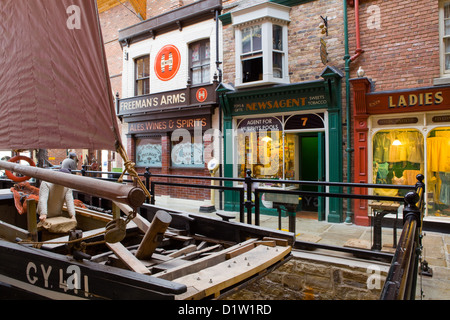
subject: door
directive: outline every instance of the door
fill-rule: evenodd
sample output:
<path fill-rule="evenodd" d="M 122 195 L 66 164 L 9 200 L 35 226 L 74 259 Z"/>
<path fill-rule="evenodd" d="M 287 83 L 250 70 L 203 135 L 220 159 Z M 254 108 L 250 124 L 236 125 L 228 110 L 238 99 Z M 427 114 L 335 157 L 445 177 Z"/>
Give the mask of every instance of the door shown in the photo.
<path fill-rule="evenodd" d="M 300 180 L 311 181 L 324 181 L 324 135 L 321 131 L 316 133 L 298 133 L 299 149 L 299 166 L 298 170 Z M 301 205 L 297 208 L 301 211 L 300 215 L 304 214 L 306 216 L 320 220 L 325 220 L 324 209 L 324 201 L 323 197 L 318 197 L 314 195 L 306 195 L 302 197 Z M 323 191 L 323 187 L 308 185 L 302 185 L 300 189 L 303 191 L 319 192 Z"/>

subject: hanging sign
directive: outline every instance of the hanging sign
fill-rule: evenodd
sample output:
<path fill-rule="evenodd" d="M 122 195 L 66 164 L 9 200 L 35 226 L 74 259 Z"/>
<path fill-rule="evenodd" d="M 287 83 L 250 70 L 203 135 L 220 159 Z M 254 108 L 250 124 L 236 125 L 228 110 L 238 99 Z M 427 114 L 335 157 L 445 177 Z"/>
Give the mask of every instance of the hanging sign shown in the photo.
<path fill-rule="evenodd" d="M 324 65 L 327 65 L 328 61 L 328 59 L 327 46 L 325 41 L 322 37 L 320 40 L 320 52 L 321 60 Z"/>

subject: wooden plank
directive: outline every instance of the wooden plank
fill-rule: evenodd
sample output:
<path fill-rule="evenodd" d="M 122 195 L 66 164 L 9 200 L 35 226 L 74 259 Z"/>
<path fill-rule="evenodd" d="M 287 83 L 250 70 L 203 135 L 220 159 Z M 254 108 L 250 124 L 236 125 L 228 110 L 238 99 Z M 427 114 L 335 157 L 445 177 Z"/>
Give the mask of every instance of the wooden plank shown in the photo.
<path fill-rule="evenodd" d="M 143 233 L 146 233 L 147 231 L 150 226 L 150 222 L 142 217 L 140 214 L 136 214 L 135 218 L 132 220 Z M 115 205 L 123 212 L 128 216 L 133 210 L 130 206 L 119 202 L 114 202 Z"/>
<path fill-rule="evenodd" d="M 260 240 L 262 241 L 258 241 L 254 244 L 259 245 L 263 245 L 271 247 L 275 247 L 276 246 L 276 242 L 273 240 Z"/>
<path fill-rule="evenodd" d="M 237 257 L 220 263 L 216 265 L 182 277 L 175 278 L 173 281 L 177 283 L 184 284 L 188 287 L 187 292 L 176 296 L 176 300 L 201 299 L 213 295 L 217 297 L 221 291 L 249 278 L 261 272 L 281 260 L 291 252 L 291 246 L 283 247 L 277 246 L 272 248 L 265 246 L 257 246 L 251 250 Z"/>
<path fill-rule="evenodd" d="M 26 200 L 27 204 L 27 219 L 28 229 L 30 236 L 30 240 L 32 241 L 36 241 L 38 240 L 37 225 L 36 202 L 34 199 L 28 199 Z"/>
<path fill-rule="evenodd" d="M 141 261 L 140 261 L 127 249 L 119 242 L 115 243 L 106 243 L 106 244 L 115 254 L 129 269 L 138 273 L 145 274 L 150 274 L 150 272 Z"/>
<path fill-rule="evenodd" d="M 226 255 L 226 259 L 230 259 L 235 257 L 248 251 L 254 248 L 255 247 L 255 243 L 250 243 L 244 246 L 241 246 L 232 251 L 228 252 Z"/>
<path fill-rule="evenodd" d="M 0 238 L 3 239 L 13 242 L 14 242 L 16 238 L 19 238 L 23 240 L 27 239 L 29 236 L 29 234 L 27 230 L 20 228 L 11 224 L 9 224 L 0 220 Z"/>
<path fill-rule="evenodd" d="M 162 210 L 159 210 L 154 217 L 140 245 L 137 250 L 136 255 L 137 259 L 149 259 L 162 240 L 163 236 L 167 229 L 172 219 L 169 213 Z"/>
<path fill-rule="evenodd" d="M 193 244 L 191 245 L 190 245 L 174 252 L 166 256 L 174 258 L 179 257 L 188 253 L 189 253 L 193 252 L 197 250 L 197 246 Z"/>
<path fill-rule="evenodd" d="M 257 239 L 250 239 L 246 241 L 238 244 L 229 248 L 194 261 L 186 261 L 185 264 L 167 271 L 167 272 L 154 275 L 156 277 L 168 280 L 172 280 L 198 271 L 212 266 L 218 263 L 222 262 L 226 260 L 226 254 L 237 249 L 242 246 L 245 246 L 249 244 L 257 241 Z"/>
<path fill-rule="evenodd" d="M 287 246 L 289 245 L 288 240 L 279 238 L 268 237 L 264 237 L 263 240 L 266 241 L 275 241 L 276 245 L 279 246 Z"/>

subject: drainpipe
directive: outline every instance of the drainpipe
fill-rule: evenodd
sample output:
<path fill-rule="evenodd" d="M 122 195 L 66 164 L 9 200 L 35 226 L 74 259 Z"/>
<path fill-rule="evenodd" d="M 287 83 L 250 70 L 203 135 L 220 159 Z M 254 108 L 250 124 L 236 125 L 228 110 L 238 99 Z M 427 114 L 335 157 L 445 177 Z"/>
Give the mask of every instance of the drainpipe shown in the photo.
<path fill-rule="evenodd" d="M 364 51 L 365 50 L 361 49 L 360 36 L 360 32 L 359 13 L 359 0 L 354 0 L 355 19 L 356 45 L 355 55 L 353 55 L 350 59 L 352 62 L 358 58 Z"/>
<path fill-rule="evenodd" d="M 348 33 L 347 0 L 343 0 L 344 35 L 345 41 L 345 57 L 344 55 L 345 64 L 346 97 L 346 101 L 347 145 L 346 151 L 347 157 L 347 182 L 352 183 L 352 175 L 351 156 L 354 151 L 351 142 L 351 120 L 350 91 L 350 63 L 354 61 L 365 51 L 361 49 L 360 36 L 359 11 L 359 0 L 348 0 L 354 5 L 355 13 L 355 20 L 356 46 L 355 55 L 349 56 Z M 347 208 L 345 224 L 352 224 L 351 199 L 347 199 Z M 348 186 L 347 193 L 351 194 L 352 188 Z"/>
<path fill-rule="evenodd" d="M 345 71 L 346 101 L 346 119 L 347 127 L 346 125 L 347 135 L 347 146 L 346 150 L 347 160 L 347 182 L 350 183 L 351 181 L 351 153 L 354 151 L 351 148 L 351 132 L 350 123 L 351 119 L 350 114 L 350 81 L 349 83 L 350 75 L 350 68 L 351 58 L 349 54 L 348 35 L 347 3 L 347 0 L 343 0 L 343 15 L 344 23 L 345 57 L 344 55 L 345 65 L 344 69 Z M 351 200 L 348 197 L 347 202 L 347 209 L 345 223 L 348 224 L 352 224 Z M 347 193 L 351 193 L 351 187 L 348 186 Z"/>
<path fill-rule="evenodd" d="M 219 96 L 216 92 L 216 99 L 219 103 L 219 120 L 220 140 L 219 145 L 220 143 L 219 150 L 220 154 L 219 165 L 219 175 L 222 179 L 223 175 L 223 124 L 222 126 L 223 120 L 223 116 L 222 103 L 220 103 L 218 97 Z M 219 52 L 220 54 L 219 45 L 219 10 L 215 10 L 216 34 L 216 68 L 219 74 L 218 79 L 219 84 L 221 84 L 223 79 L 222 69 L 219 66 L 223 63 L 219 59 Z M 222 210 L 223 208 L 222 200 L 223 196 L 223 191 L 221 188 L 219 191 L 219 209 Z M 222 188 L 223 182 L 221 179 L 219 183 Z"/>

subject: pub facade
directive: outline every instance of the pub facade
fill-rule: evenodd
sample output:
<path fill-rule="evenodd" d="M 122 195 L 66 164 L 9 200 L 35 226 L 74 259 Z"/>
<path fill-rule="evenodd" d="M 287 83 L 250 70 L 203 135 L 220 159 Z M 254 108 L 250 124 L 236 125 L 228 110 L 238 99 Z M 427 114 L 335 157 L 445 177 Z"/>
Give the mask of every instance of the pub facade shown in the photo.
<path fill-rule="evenodd" d="M 206 165 L 210 157 L 205 150 L 211 148 L 213 138 L 212 128 L 218 126 L 218 105 L 216 95 L 217 80 L 216 62 L 219 58 L 221 46 L 215 16 L 221 11 L 221 0 L 207 0 L 190 4 L 149 19 L 119 31 L 119 40 L 123 48 L 122 96 L 117 98 L 117 113 L 123 122 L 124 141 L 127 141 L 127 152 L 140 173 L 148 168 L 154 174 L 202 176 L 209 175 Z M 176 196 L 180 198 L 199 200 L 209 199 L 210 194 L 208 189 L 168 188 L 162 187 L 156 191 L 158 195 Z M 192 181 L 179 180 L 183 183 L 192 183 Z M 194 183 L 209 183 L 201 180 Z"/>

